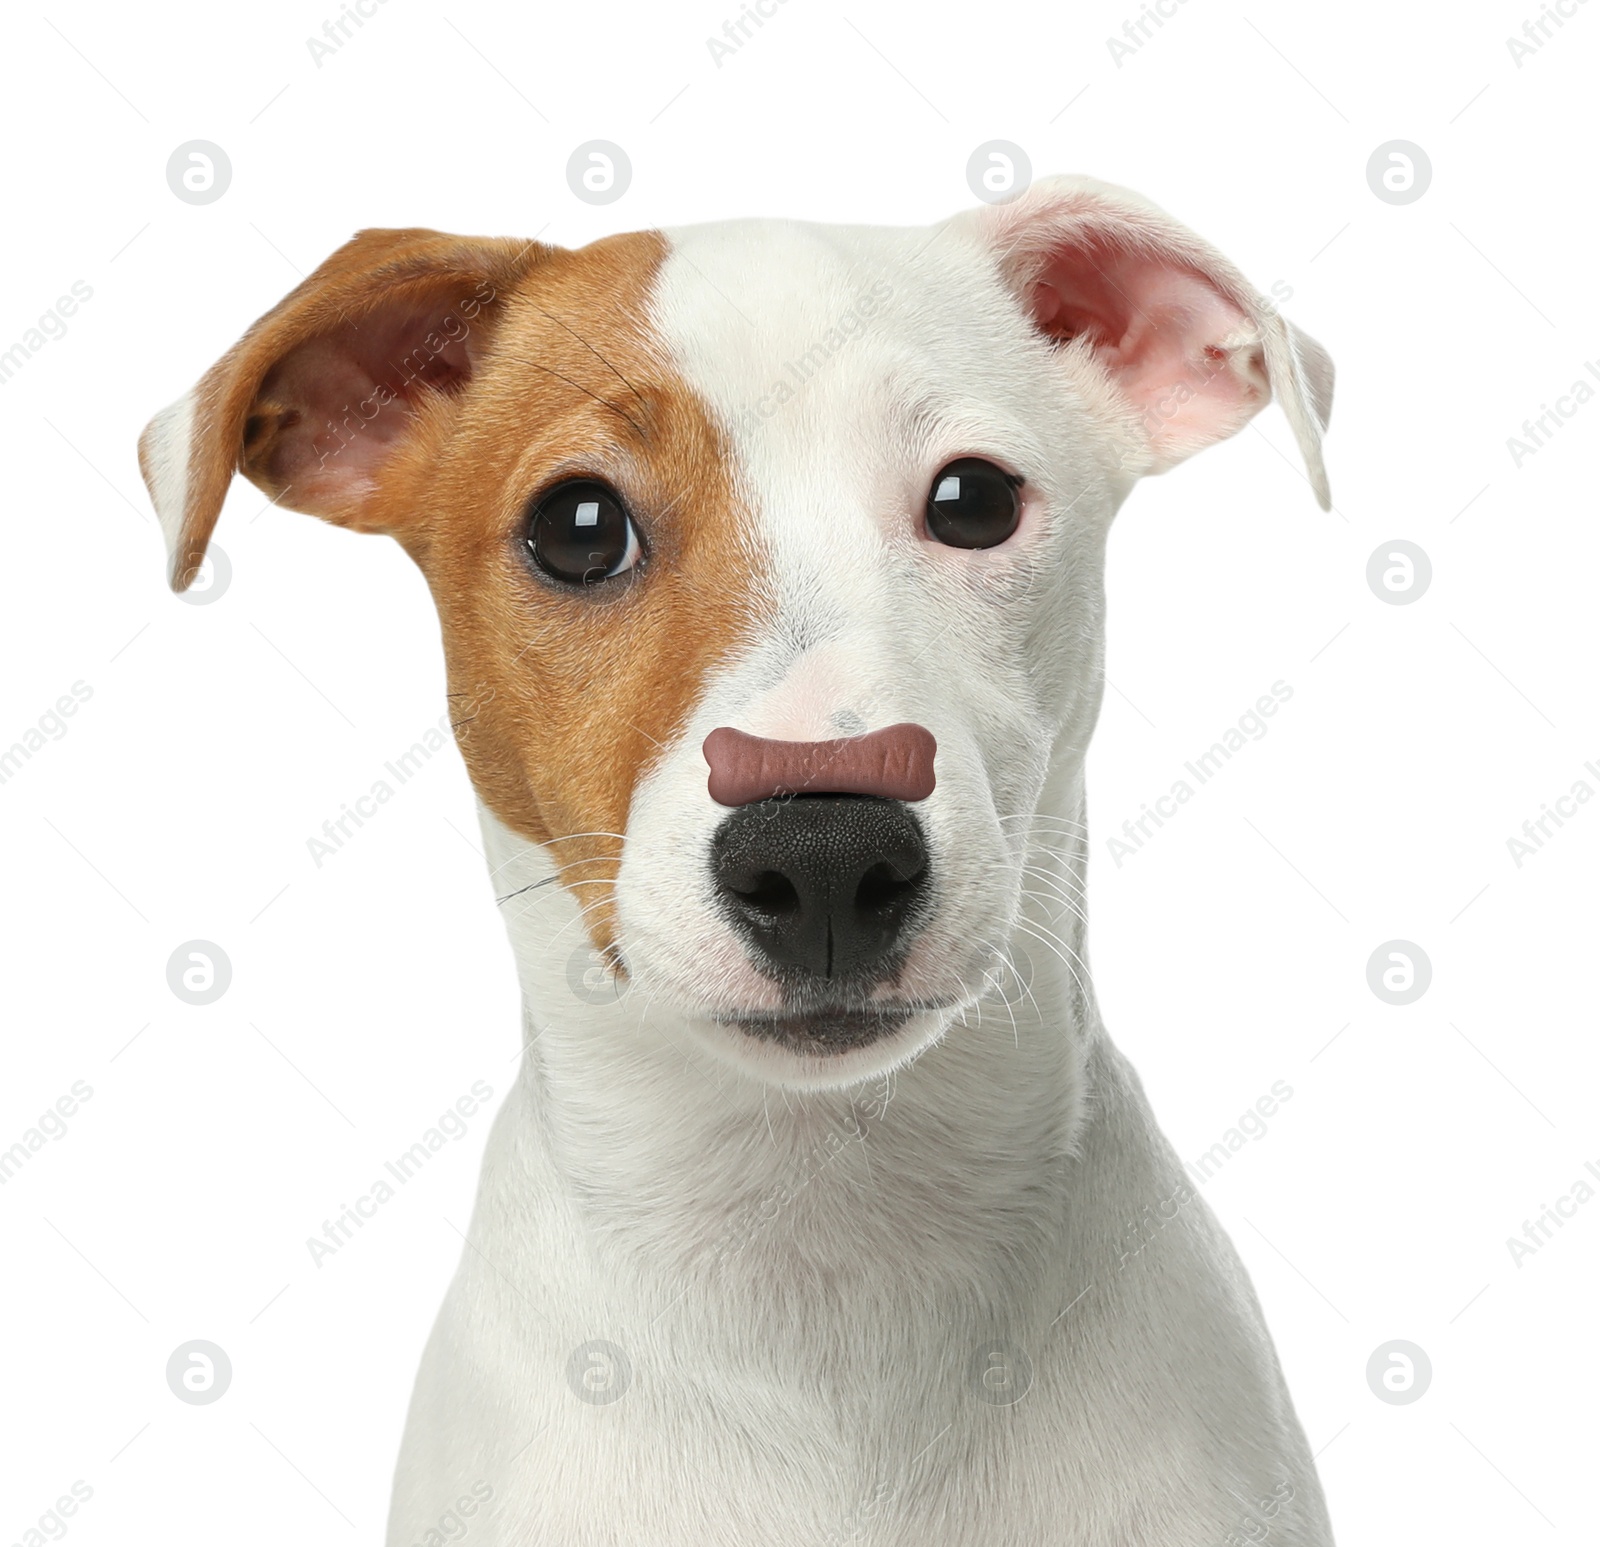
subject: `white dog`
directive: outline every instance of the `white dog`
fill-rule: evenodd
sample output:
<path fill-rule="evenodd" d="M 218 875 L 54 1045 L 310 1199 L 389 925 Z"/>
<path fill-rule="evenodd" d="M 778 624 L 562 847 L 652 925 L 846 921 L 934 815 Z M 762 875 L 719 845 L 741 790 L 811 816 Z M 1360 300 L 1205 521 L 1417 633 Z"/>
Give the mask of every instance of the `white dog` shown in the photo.
<path fill-rule="evenodd" d="M 468 1539 L 485 1547 L 829 1547 L 1200 1547 L 1255 1540 L 1314 1547 L 1331 1542 L 1321 1490 L 1249 1282 L 1101 1025 L 1084 964 L 1084 755 L 1103 691 L 1103 543 L 1132 483 L 1235 431 L 1276 394 L 1327 507 L 1319 444 L 1331 402 L 1332 366 L 1215 251 L 1135 195 L 1085 179 L 1059 179 L 924 230 L 748 222 L 612 237 L 577 251 L 416 231 L 366 231 L 329 259 L 145 432 L 141 463 L 170 542 L 175 587 L 192 579 L 236 469 L 286 505 L 398 539 L 426 574 L 440 613 L 457 725 L 525 995 L 525 1058 L 491 1135 L 470 1238 L 419 1374 L 392 1503 L 390 1547 Z"/>

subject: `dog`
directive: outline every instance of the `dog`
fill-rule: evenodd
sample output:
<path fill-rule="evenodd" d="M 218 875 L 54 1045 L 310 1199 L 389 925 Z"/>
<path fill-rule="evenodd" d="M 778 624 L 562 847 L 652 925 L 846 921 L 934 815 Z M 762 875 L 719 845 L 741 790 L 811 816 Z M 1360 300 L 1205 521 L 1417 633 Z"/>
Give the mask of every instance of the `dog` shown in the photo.
<path fill-rule="evenodd" d="M 423 571 L 439 611 L 453 714 L 525 1000 L 521 1070 L 492 1127 L 469 1237 L 416 1381 L 390 1506 L 389 1547 L 468 1539 L 482 1547 L 747 1547 L 756 1543 L 1172 1547 L 1254 1541 L 1321 1547 L 1332 1540 L 1318 1479 L 1248 1277 L 1103 1029 L 1085 966 L 1085 753 L 1103 692 L 1103 544 L 1132 484 L 1235 432 L 1276 396 L 1323 509 L 1332 364 L 1215 250 L 1137 194 L 1074 176 L 920 229 L 835 227 L 764 219 L 612 236 L 577 250 L 411 229 L 362 231 L 274 308 L 141 438 L 141 466 L 168 541 L 173 588 L 193 579 L 236 470 L 283 505 L 399 541 Z"/>

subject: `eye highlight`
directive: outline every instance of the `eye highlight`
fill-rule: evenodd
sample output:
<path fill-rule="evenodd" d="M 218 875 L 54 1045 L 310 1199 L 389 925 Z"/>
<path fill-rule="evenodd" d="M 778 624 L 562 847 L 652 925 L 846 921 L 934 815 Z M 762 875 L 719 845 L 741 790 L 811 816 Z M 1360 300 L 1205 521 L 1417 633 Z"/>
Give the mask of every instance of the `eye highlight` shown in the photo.
<path fill-rule="evenodd" d="M 945 466 L 934 478 L 926 501 L 926 524 L 929 535 L 945 545 L 968 549 L 982 549 L 997 546 L 1012 535 L 1020 522 L 1021 502 L 1018 492 L 1023 480 L 980 458 L 961 458 Z"/>
<path fill-rule="evenodd" d="M 588 479 L 565 482 L 530 502 L 525 540 L 536 565 L 555 580 L 572 585 L 593 585 L 631 570 L 643 555 L 637 531 L 619 495 L 605 483 Z"/>

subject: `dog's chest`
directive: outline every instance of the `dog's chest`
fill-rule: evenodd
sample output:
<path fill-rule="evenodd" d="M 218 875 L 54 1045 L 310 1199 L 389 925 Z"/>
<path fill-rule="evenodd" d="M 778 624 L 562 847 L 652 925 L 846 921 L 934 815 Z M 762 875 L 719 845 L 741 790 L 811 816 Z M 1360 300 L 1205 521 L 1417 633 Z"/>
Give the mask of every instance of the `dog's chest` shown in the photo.
<path fill-rule="evenodd" d="M 903 1382 L 847 1411 L 818 1402 L 780 1403 L 746 1388 L 696 1412 L 654 1400 L 642 1382 L 610 1408 L 552 1410 L 546 1428 L 501 1487 L 484 1541 L 509 1547 L 738 1547 L 772 1541 L 779 1521 L 784 1542 L 833 1547 L 1163 1547 L 1248 1540 L 1279 1512 L 1274 1490 L 1292 1479 L 1268 1465 L 1249 1491 L 1230 1497 L 1183 1433 L 1132 1429 L 1109 1401 L 1094 1422 L 1082 1422 L 1037 1387 L 1009 1406 L 1003 1379 L 992 1374 L 989 1399 L 957 1388 L 909 1407 Z"/>
<path fill-rule="evenodd" d="M 1213 1391 L 1203 1401 L 1256 1409 L 1244 1470 L 1219 1469 L 1204 1417 L 1192 1400 L 1163 1392 L 1173 1373 L 1086 1324 L 1066 1293 L 1024 1312 L 1027 1325 L 987 1334 L 961 1306 L 945 1320 L 925 1314 L 910 1286 L 898 1320 L 864 1304 L 853 1321 L 836 1307 L 759 1324 L 716 1326 L 686 1306 L 661 1305 L 656 1319 L 615 1320 L 592 1299 L 562 1296 L 563 1311 L 536 1320 L 485 1267 L 458 1284 L 453 1311 L 471 1316 L 461 1335 L 475 1347 L 428 1363 L 457 1373 L 428 1399 L 438 1416 L 429 1466 L 434 1494 L 487 1477 L 495 1495 L 474 1533 L 488 1547 L 741 1547 L 776 1540 L 832 1547 L 1162 1547 L 1250 1540 L 1270 1520 L 1283 1542 L 1318 1540 L 1286 1532 L 1278 1492 L 1304 1482 L 1262 1405 L 1262 1393 Z M 472 1367 L 470 1396 L 457 1382 L 463 1366 Z"/>
<path fill-rule="evenodd" d="M 1214 1221 L 1199 1203 L 1137 1253 L 1120 1249 L 1143 1199 L 1171 1196 L 1172 1186 L 1130 1123 L 1117 1145 L 1097 1137 L 1065 1159 L 951 1170 L 897 1164 L 883 1117 L 864 1142 L 848 1126 L 778 1192 L 763 1183 L 714 1230 L 685 1203 L 691 1169 L 675 1156 L 676 1189 L 640 1187 L 636 1207 L 612 1201 L 604 1217 L 628 1250 L 609 1251 L 592 1208 L 559 1205 L 515 1100 L 496 1127 L 502 1149 L 487 1175 L 467 1252 L 423 1364 L 398 1479 L 390 1547 L 434 1547 L 425 1532 L 451 1497 L 480 1483 L 492 1493 L 471 1530 L 484 1547 L 742 1547 L 776 1540 L 833 1547 L 1167 1547 L 1262 1539 L 1317 1545 L 1315 1477 Z M 1108 1075 L 1101 1081 L 1100 1117 L 1126 1102 Z"/>

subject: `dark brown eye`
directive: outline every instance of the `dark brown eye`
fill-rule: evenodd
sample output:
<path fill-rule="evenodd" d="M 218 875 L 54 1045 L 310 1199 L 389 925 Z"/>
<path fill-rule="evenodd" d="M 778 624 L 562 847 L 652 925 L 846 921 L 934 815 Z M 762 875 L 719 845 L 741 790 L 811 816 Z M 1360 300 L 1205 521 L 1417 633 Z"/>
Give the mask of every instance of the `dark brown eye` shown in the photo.
<path fill-rule="evenodd" d="M 1018 492 L 1022 480 L 983 459 L 963 458 L 946 465 L 934 478 L 927 501 L 926 519 L 929 535 L 947 545 L 971 550 L 995 547 L 1011 536 L 1020 522 L 1021 504 Z"/>
<path fill-rule="evenodd" d="M 529 512 L 526 540 L 535 562 L 551 577 L 568 584 L 596 584 L 632 569 L 643 554 L 637 532 L 618 494 L 607 485 L 593 480 L 577 480 L 562 484 L 536 499 Z"/>

